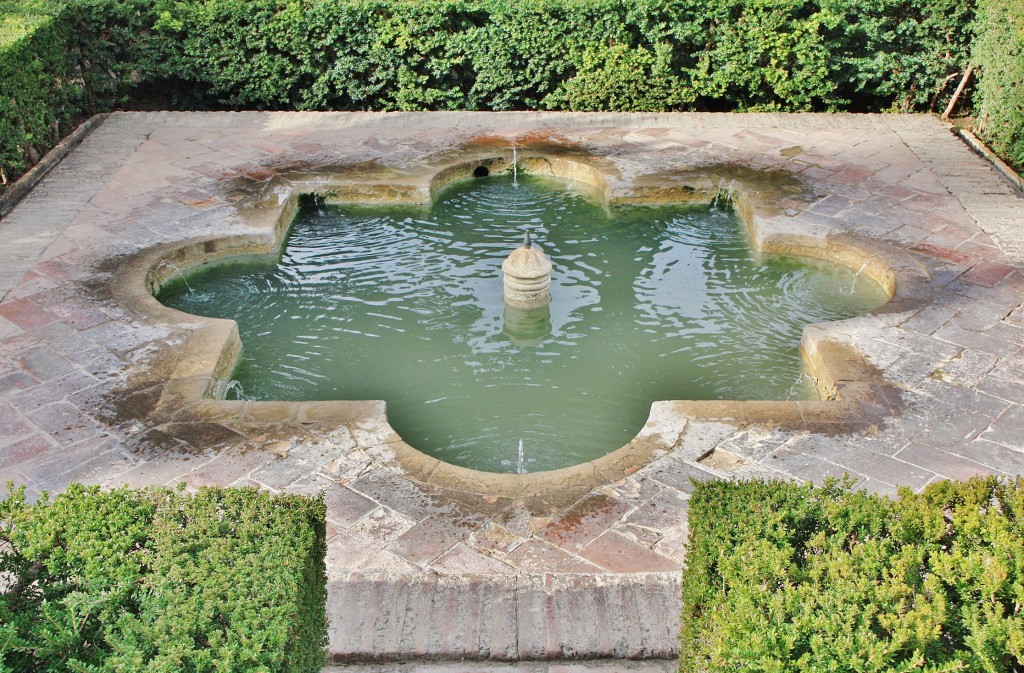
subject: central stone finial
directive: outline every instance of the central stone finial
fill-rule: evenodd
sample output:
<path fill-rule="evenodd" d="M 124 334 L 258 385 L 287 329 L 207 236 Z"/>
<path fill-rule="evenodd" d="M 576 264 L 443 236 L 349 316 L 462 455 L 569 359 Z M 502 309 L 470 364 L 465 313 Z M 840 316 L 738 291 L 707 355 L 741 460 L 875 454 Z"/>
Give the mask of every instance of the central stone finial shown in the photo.
<path fill-rule="evenodd" d="M 533 308 L 547 305 L 551 300 L 550 287 L 552 264 L 548 257 L 538 248 L 533 247 L 529 231 L 526 231 L 523 246 L 513 251 L 502 264 L 504 275 L 504 302 L 509 305 L 524 308 Z"/>

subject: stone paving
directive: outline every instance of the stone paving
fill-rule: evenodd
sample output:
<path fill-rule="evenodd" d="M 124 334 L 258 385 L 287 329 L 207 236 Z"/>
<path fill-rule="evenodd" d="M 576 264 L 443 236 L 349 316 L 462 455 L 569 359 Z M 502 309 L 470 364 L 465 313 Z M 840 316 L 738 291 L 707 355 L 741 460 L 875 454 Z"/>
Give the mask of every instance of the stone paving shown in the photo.
<path fill-rule="evenodd" d="M 860 488 L 886 494 L 948 478 L 1024 472 L 1024 199 L 935 119 L 926 116 L 463 113 L 118 113 L 105 120 L 0 225 L 0 479 L 25 483 L 30 494 L 59 491 L 73 481 L 115 486 L 232 484 L 299 493 L 324 492 L 328 507 L 331 652 L 336 661 L 431 659 L 548 660 L 603 657 L 666 659 L 674 656 L 691 480 L 758 477 L 820 481 L 849 474 Z M 896 249 L 918 270 L 914 301 L 900 299 L 864 317 L 806 328 L 807 344 L 821 337 L 848 346 L 884 386 L 866 394 L 869 403 L 847 407 L 859 423 L 817 423 L 812 405 L 714 408 L 667 402 L 646 463 L 603 472 L 604 481 L 543 491 L 488 495 L 412 472 L 395 456 L 400 440 L 384 422 L 381 403 L 355 403 L 327 414 L 321 408 L 238 402 L 229 415 L 204 416 L 197 401 L 175 405 L 167 372 L 189 366 L 184 354 L 201 329 L 185 315 L 175 323 L 155 322 L 118 293 L 117 276 L 157 246 L 254 233 L 246 208 L 285 177 L 309 185 L 320 172 L 394 184 L 422 171 L 438 172 L 469 157 L 506 153 L 514 142 L 526 156 L 572 154 L 606 176 L 609 194 L 624 198 L 711 179 L 759 192 L 761 225 L 809 241 L 846 237 Z M 857 386 L 840 380 L 840 401 L 857 397 Z M 536 664 L 537 671 L 576 670 Z"/>

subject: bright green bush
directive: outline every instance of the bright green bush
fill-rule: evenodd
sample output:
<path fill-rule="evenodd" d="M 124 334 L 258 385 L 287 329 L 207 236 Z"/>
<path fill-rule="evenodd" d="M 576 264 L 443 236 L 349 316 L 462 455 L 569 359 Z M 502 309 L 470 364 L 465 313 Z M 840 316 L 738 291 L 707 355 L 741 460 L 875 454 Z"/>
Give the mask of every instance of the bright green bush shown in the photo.
<path fill-rule="evenodd" d="M 977 114 L 983 135 L 996 152 L 1020 169 L 1024 169 L 1024 0 L 979 0 L 977 38 L 973 51 L 974 63 L 979 66 L 980 74 L 977 90 Z"/>
<path fill-rule="evenodd" d="M 253 490 L 205 489 L 192 496 L 164 489 L 140 491 L 125 489 L 106 491 L 74 485 L 56 498 L 28 506 L 21 489 L 0 502 L 0 574 L 10 578 L 0 597 L 0 671 L 116 671 L 120 672 L 317 671 L 323 666 L 326 631 L 325 508 L 322 500 L 283 496 L 273 497 Z"/>
<path fill-rule="evenodd" d="M 904 490 L 898 502 L 830 485 L 823 488 L 782 483 L 711 483 L 697 485 L 689 510 L 691 536 L 684 575 L 680 671 L 1006 671 L 1020 670 L 1024 655 L 1024 516 L 1024 479 L 1009 483 L 993 479 L 937 483 L 919 495 Z"/>

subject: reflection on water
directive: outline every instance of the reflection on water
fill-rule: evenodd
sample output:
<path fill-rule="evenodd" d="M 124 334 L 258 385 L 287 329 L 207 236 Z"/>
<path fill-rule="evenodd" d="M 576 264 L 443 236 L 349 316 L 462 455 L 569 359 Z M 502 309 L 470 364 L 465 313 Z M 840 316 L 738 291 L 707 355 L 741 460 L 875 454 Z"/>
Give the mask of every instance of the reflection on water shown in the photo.
<path fill-rule="evenodd" d="M 244 355 L 234 375 L 250 399 L 384 399 L 392 425 L 411 445 L 449 462 L 492 471 L 545 470 L 593 459 L 625 444 L 641 429 L 653 401 L 667 399 L 783 399 L 810 391 L 803 381 L 797 346 L 804 324 L 848 317 L 885 303 L 886 295 L 875 283 L 857 281 L 849 270 L 788 260 L 754 258 L 741 226 L 733 214 L 705 207 L 617 208 L 610 212 L 559 184 L 537 178 L 496 177 L 452 186 L 432 209 L 308 206 L 299 215 L 277 268 L 229 265 L 190 275 L 191 293 L 180 283 L 160 296 L 166 304 L 192 313 L 238 320 Z M 502 302 L 501 262 L 520 243 L 525 225 L 554 264 L 551 304 L 538 312 L 510 311 Z"/>

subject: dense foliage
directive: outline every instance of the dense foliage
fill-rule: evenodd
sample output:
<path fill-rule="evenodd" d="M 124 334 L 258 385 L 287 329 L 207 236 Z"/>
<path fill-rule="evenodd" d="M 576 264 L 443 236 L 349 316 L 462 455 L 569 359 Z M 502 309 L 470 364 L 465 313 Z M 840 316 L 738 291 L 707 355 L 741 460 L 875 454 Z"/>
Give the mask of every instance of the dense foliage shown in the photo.
<path fill-rule="evenodd" d="M 978 36 L 973 48 L 975 62 L 982 72 L 977 91 L 977 102 L 979 122 L 984 135 L 996 152 L 1020 169 L 1024 169 L 1024 0 L 979 0 Z"/>
<path fill-rule="evenodd" d="M 935 483 L 921 495 L 905 491 L 897 501 L 829 485 L 823 488 L 783 483 L 701 483 L 693 494 L 689 511 L 691 535 L 683 584 L 682 671 L 985 671 L 993 673 L 1021 670 L 1024 655 L 1024 479 L 1009 483 L 993 479 Z"/>
<path fill-rule="evenodd" d="M 1019 107 L 1020 22 L 1010 21 L 1022 0 L 519 0 L 176 0 L 0 0 L 0 75 L 11 95 L 0 96 L 0 168 L 12 179 L 67 130 L 72 120 L 131 101 L 169 108 L 343 110 L 661 110 L 916 111 L 943 109 L 969 60 L 977 1 L 982 7 L 977 54 L 992 141 L 1013 157 L 1024 143 L 998 115 Z"/>
<path fill-rule="evenodd" d="M 66 3 L 59 0 L 0 0 L 0 187 L 16 178 L 85 118 L 123 103 L 134 90 L 151 56 L 156 59 L 152 35 L 147 32 L 153 21 L 151 0 L 76 0 Z"/>
<path fill-rule="evenodd" d="M 294 496 L 272 497 L 254 490 L 204 489 L 193 496 L 167 490 L 102 490 L 73 485 L 63 495 L 31 505 L 25 503 L 23 490 L 12 490 L 0 504 L 0 575 L 4 582 L 0 599 L 0 671 L 68 671 L 167 672 L 261 671 L 316 672 L 323 666 L 326 628 L 325 507 L 322 501 Z"/>

